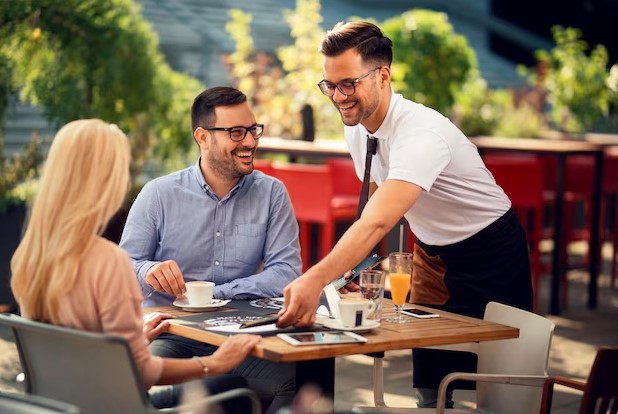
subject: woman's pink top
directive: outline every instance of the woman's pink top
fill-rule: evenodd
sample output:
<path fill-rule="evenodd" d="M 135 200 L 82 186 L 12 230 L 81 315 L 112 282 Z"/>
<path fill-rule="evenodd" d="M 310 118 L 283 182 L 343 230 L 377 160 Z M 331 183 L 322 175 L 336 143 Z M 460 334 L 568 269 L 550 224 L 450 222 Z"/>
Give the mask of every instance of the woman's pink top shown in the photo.
<path fill-rule="evenodd" d="M 59 324 L 87 331 L 100 332 L 124 337 L 128 340 L 138 367 L 141 373 L 144 384 L 148 388 L 157 382 L 161 374 L 163 363 L 162 359 L 151 354 L 148 347 L 149 343 L 143 332 L 143 321 L 141 305 L 142 295 L 128 255 L 115 244 L 98 236 L 81 263 L 74 288 L 61 300 L 59 312 Z"/>

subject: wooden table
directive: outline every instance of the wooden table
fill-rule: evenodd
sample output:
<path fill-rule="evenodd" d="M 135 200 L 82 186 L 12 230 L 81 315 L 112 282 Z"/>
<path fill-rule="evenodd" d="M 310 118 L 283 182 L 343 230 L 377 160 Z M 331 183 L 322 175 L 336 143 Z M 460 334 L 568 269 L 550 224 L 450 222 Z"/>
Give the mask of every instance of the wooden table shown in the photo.
<path fill-rule="evenodd" d="M 265 336 L 252 352 L 253 356 L 276 362 L 296 362 L 296 385 L 298 390 L 303 384 L 312 382 L 319 384 L 327 395 L 334 395 L 335 367 L 335 357 L 348 355 L 373 353 L 438 345 L 517 338 L 519 334 L 519 329 L 442 311 L 436 311 L 442 317 L 430 319 L 411 319 L 411 323 L 405 324 L 383 323 L 380 327 L 362 335 L 368 339 L 368 343 L 360 344 L 326 345 L 316 346 L 293 346 L 274 336 Z M 225 342 L 226 336 L 217 332 L 205 330 L 199 327 L 197 322 L 181 319 L 187 316 L 195 317 L 196 313 L 183 311 L 173 307 L 144 308 L 145 312 L 157 311 L 170 313 L 178 317 L 171 321 L 170 333 L 218 346 Z M 383 319 L 393 315 L 393 306 L 391 300 L 385 299 Z M 208 319 L 208 313 L 202 313 L 204 319 Z"/>
<path fill-rule="evenodd" d="M 566 157 L 574 155 L 588 155 L 594 158 L 595 171 L 593 180 L 592 219 L 589 251 L 596 253 L 591 254 L 589 263 L 588 308 L 596 309 L 598 301 L 598 277 L 600 265 L 600 209 L 602 198 L 603 162 L 603 147 L 615 141 L 616 137 L 612 136 L 588 134 L 588 140 L 584 142 L 552 139 L 505 138 L 495 137 L 474 137 L 470 139 L 477 147 L 480 153 L 489 152 L 514 152 L 550 155 L 556 157 L 556 185 L 555 192 L 552 273 L 549 313 L 557 315 L 561 313 L 560 300 L 561 281 L 566 272 L 566 258 L 563 253 L 562 243 L 564 208 L 564 197 L 566 186 Z M 349 156 L 349 151 L 344 141 L 317 140 L 312 142 L 263 137 L 259 144 L 259 151 L 270 153 L 282 153 L 295 157 L 299 156 L 319 158 Z"/>

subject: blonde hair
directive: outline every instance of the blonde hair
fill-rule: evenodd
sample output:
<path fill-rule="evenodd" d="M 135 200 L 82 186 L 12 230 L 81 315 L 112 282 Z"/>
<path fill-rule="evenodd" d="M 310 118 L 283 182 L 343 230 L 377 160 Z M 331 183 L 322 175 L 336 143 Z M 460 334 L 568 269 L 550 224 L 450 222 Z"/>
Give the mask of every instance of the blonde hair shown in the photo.
<path fill-rule="evenodd" d="M 32 206 L 26 232 L 11 261 L 12 276 L 11 287 L 24 315 L 35 320 L 57 323 L 59 301 L 74 285 L 82 258 L 113 215 L 121 206 L 128 189 L 129 177 L 130 149 L 128 139 L 118 127 L 98 119 L 85 119 L 71 122 L 60 129 L 52 142 L 41 179 L 38 193 Z"/>

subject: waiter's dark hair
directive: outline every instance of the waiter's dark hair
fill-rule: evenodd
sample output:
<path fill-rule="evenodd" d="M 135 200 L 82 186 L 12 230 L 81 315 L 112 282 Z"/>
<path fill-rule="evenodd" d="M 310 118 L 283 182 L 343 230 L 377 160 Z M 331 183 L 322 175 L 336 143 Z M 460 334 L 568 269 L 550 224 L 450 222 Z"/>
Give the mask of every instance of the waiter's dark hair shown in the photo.
<path fill-rule="evenodd" d="M 365 62 L 383 66 L 390 66 L 392 62 L 392 42 L 388 37 L 384 36 L 380 28 L 372 23 L 364 21 L 346 23 L 342 22 L 337 23 L 333 28 L 327 32 L 320 45 L 319 50 L 323 55 L 330 57 L 335 57 L 353 48 L 357 50 Z"/>
<path fill-rule="evenodd" d="M 191 120 L 193 133 L 199 127 L 203 128 L 213 126 L 216 120 L 215 108 L 219 106 L 230 106 L 240 104 L 247 101 L 247 97 L 240 91 L 232 87 L 220 86 L 207 88 L 195 98 L 191 110 Z"/>

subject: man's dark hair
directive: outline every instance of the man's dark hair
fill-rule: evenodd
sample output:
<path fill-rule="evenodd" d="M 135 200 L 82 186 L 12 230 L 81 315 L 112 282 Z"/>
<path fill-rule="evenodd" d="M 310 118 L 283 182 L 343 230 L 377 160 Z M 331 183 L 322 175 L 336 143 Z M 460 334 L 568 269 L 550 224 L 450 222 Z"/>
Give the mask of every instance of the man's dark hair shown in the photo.
<path fill-rule="evenodd" d="M 247 97 L 240 91 L 232 87 L 216 86 L 205 90 L 194 99 L 191 110 L 191 119 L 193 132 L 199 127 L 203 128 L 213 126 L 216 120 L 215 108 L 219 106 L 230 106 L 240 104 L 247 101 Z"/>
<path fill-rule="evenodd" d="M 360 21 L 347 23 L 341 22 L 335 25 L 332 30 L 329 30 L 320 45 L 319 50 L 323 55 L 330 57 L 334 57 L 339 55 L 352 48 L 356 49 L 361 56 L 364 62 L 377 64 L 383 66 L 390 66 L 392 62 L 392 42 L 388 37 L 384 36 L 380 28 L 369 22 Z"/>

